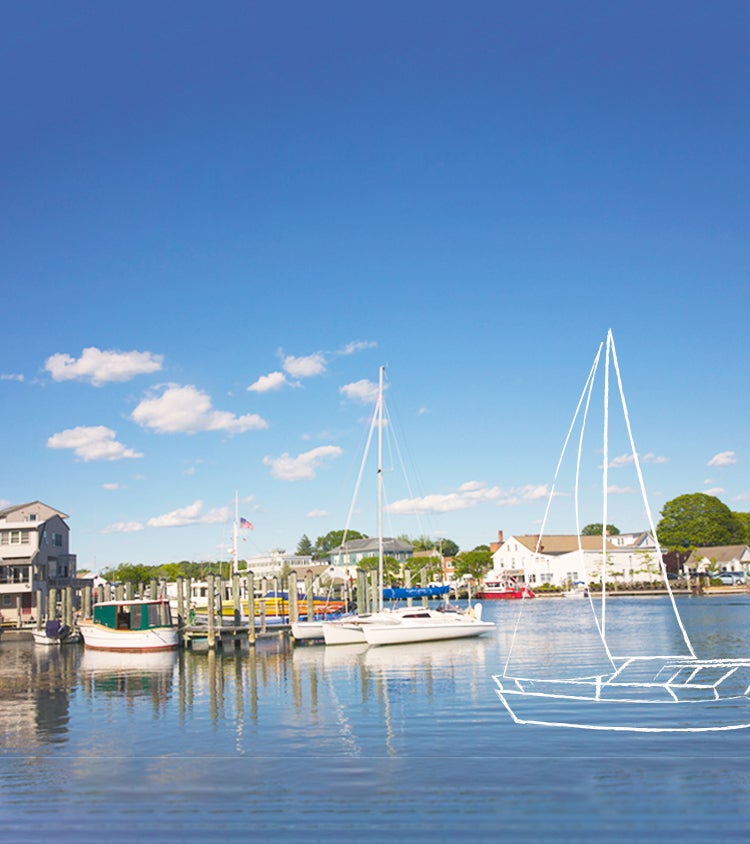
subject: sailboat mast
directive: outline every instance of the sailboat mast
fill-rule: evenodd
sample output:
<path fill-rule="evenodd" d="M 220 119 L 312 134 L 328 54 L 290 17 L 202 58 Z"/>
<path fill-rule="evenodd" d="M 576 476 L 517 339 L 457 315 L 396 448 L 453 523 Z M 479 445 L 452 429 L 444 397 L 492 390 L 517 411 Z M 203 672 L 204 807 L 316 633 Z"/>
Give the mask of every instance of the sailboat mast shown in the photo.
<path fill-rule="evenodd" d="M 239 571 L 238 564 L 238 527 L 239 523 L 238 510 L 238 493 L 236 490 L 235 497 L 235 515 L 233 529 L 233 573 L 237 575 Z"/>
<path fill-rule="evenodd" d="M 377 415 L 378 421 L 378 467 L 377 471 L 378 477 L 378 610 L 383 610 L 383 588 L 384 584 L 383 561 L 383 520 L 382 516 L 383 506 L 383 483 L 382 460 L 383 414 L 383 389 L 384 365 L 379 368 L 379 382 Z"/>

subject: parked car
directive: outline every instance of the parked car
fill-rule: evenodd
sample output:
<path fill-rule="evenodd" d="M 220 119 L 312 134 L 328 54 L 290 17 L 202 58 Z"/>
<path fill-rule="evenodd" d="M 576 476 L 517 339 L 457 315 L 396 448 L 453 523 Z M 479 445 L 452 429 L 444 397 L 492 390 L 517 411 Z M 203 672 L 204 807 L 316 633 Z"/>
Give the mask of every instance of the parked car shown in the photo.
<path fill-rule="evenodd" d="M 743 574 L 739 572 L 723 571 L 714 576 L 721 581 L 723 585 L 733 586 L 736 585 L 743 585 L 745 581 Z"/>

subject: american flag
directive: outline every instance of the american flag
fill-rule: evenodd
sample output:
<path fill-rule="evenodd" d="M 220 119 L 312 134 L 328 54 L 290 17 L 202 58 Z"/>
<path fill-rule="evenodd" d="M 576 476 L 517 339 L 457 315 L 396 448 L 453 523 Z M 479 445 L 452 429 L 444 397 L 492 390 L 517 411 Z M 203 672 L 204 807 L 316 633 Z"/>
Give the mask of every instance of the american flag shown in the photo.
<path fill-rule="evenodd" d="M 246 519 L 244 518 L 240 518 L 239 526 L 242 528 L 251 529 L 254 527 L 252 523 Z"/>

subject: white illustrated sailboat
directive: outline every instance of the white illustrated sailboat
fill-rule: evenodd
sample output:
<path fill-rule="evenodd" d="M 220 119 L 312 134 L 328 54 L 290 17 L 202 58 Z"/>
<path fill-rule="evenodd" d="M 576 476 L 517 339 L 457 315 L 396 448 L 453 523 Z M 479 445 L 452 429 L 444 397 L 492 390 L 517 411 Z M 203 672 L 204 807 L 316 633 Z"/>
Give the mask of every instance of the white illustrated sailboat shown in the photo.
<path fill-rule="evenodd" d="M 534 629 L 525 600 L 519 601 L 519 611 L 502 675 L 493 675 L 499 698 L 516 723 L 599 730 L 650 732 L 698 732 L 732 730 L 750 727 L 750 658 L 699 659 L 696 655 L 671 590 L 647 498 L 639 459 L 634 442 L 611 330 L 595 358 L 562 449 L 536 550 L 542 549 L 544 533 L 565 452 L 576 426 L 580 425 L 574 496 L 576 532 L 580 538 L 579 503 L 583 442 L 594 383 L 604 346 L 604 399 L 602 547 L 598 572 L 588 572 L 587 581 L 601 578 L 601 597 L 586 593 L 581 601 L 563 602 L 555 608 L 555 630 Z M 606 531 L 608 513 L 609 419 L 610 368 L 615 372 L 630 451 L 651 533 L 657 542 L 655 551 L 666 598 L 663 604 L 650 603 L 641 624 L 625 624 L 625 616 L 607 604 L 608 537 Z M 582 568 L 585 556 L 579 542 L 579 554 Z"/>

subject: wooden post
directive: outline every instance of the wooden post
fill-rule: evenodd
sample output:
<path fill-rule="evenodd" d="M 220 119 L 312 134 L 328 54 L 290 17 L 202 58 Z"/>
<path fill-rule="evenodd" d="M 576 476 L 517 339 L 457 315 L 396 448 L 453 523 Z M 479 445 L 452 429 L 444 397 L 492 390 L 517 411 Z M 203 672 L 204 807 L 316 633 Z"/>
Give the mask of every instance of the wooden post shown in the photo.
<path fill-rule="evenodd" d="M 233 614 L 234 622 L 234 626 L 239 626 L 241 619 L 241 610 L 240 583 L 239 574 L 236 572 L 232 574 L 232 598 L 234 610 Z"/>
<path fill-rule="evenodd" d="M 44 608 L 43 604 L 44 598 L 44 594 L 42 589 L 36 589 L 36 629 L 41 630 L 43 626 L 43 620 Z"/>
<path fill-rule="evenodd" d="M 177 619 L 178 627 L 182 628 L 184 625 L 186 616 L 185 611 L 184 588 L 184 577 L 179 574 L 176 580 L 177 598 Z"/>
<path fill-rule="evenodd" d="M 255 615 L 254 592 L 254 576 L 252 571 L 248 571 L 247 576 L 248 615 L 248 644 L 255 644 Z"/>
<path fill-rule="evenodd" d="M 367 584 L 367 573 L 362 569 L 357 569 L 357 590 L 356 594 L 357 604 L 357 611 L 360 615 L 368 612 L 369 604 Z"/>
<path fill-rule="evenodd" d="M 118 582 L 115 586 L 115 601 L 122 601 L 124 592 L 123 584 Z"/>
<path fill-rule="evenodd" d="M 22 599 L 20 595 L 16 597 L 17 626 L 20 629 L 22 626 Z"/>
<path fill-rule="evenodd" d="M 82 605 L 82 618 L 92 618 L 92 586 L 87 585 L 83 588 Z"/>
<path fill-rule="evenodd" d="M 57 618 L 57 587 L 50 587 L 48 594 L 48 598 L 46 610 L 46 614 L 47 620 L 53 620 Z"/>
<path fill-rule="evenodd" d="M 313 577 L 311 572 L 307 572 L 305 580 L 305 588 L 307 607 L 307 621 L 310 621 L 314 620 L 315 611 L 314 606 Z"/>
<path fill-rule="evenodd" d="M 407 568 L 404 573 L 404 583 L 406 588 L 411 587 L 411 571 Z M 413 605 L 413 598 L 407 598 L 407 606 L 410 607 Z"/>
<path fill-rule="evenodd" d="M 125 599 L 129 601 L 133 600 L 135 595 L 135 584 L 131 581 L 125 582 Z"/>
<path fill-rule="evenodd" d="M 380 585 L 378 582 L 378 571 L 371 571 L 369 577 L 369 586 L 368 590 L 369 606 L 369 612 L 376 612 L 379 608 L 379 593 Z"/>
<path fill-rule="evenodd" d="M 207 578 L 208 589 L 207 590 L 207 600 L 208 604 L 207 609 L 207 643 L 210 650 L 215 647 L 214 613 L 215 609 L 214 574 L 209 574 Z"/>
<path fill-rule="evenodd" d="M 63 605 L 64 609 L 62 622 L 72 628 L 74 610 L 73 603 L 73 590 L 72 586 L 66 586 L 64 590 L 64 601 Z"/>
<path fill-rule="evenodd" d="M 297 576 L 295 571 L 289 573 L 287 585 L 288 600 L 289 622 L 297 622 L 299 618 L 298 593 L 297 588 Z M 309 618 L 309 607 L 308 609 L 308 620 Z"/>
<path fill-rule="evenodd" d="M 96 603 L 100 603 L 104 601 L 104 584 L 99 584 L 96 588 Z"/>
<path fill-rule="evenodd" d="M 420 571 L 420 582 L 422 587 L 426 587 L 428 585 L 428 581 L 427 570 L 423 567 Z M 427 608 L 429 605 L 429 598 L 425 595 L 422 600 L 423 607 Z"/>
<path fill-rule="evenodd" d="M 158 596 L 158 584 L 157 579 L 153 578 L 150 583 L 150 589 L 149 596 L 151 600 L 155 600 Z"/>

